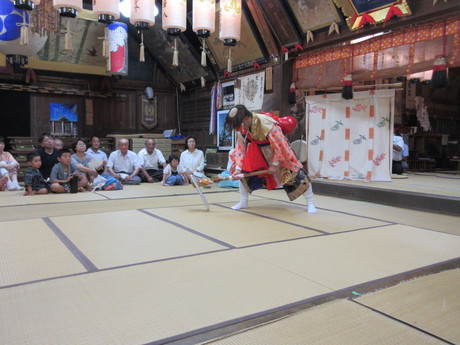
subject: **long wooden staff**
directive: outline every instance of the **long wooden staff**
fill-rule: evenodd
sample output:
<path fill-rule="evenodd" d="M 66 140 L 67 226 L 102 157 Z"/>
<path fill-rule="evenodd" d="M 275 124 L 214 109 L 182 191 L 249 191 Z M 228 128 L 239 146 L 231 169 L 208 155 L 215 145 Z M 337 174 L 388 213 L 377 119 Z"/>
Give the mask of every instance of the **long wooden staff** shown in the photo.
<path fill-rule="evenodd" d="M 259 171 L 256 171 L 248 173 L 243 173 L 236 176 L 240 178 L 244 177 L 248 177 L 260 175 L 270 173 L 269 170 L 263 170 Z M 234 180 L 232 176 L 224 177 L 217 176 L 212 179 L 214 182 L 230 180 Z"/>

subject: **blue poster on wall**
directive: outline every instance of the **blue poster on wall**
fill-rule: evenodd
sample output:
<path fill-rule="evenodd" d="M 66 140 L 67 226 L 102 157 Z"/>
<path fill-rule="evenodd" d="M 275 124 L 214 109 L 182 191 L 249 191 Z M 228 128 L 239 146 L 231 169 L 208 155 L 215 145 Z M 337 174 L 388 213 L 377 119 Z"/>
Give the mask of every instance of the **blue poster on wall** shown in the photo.
<path fill-rule="evenodd" d="M 74 104 L 56 103 L 50 103 L 50 121 L 60 121 L 77 122 L 78 120 L 77 107 L 78 106 Z"/>

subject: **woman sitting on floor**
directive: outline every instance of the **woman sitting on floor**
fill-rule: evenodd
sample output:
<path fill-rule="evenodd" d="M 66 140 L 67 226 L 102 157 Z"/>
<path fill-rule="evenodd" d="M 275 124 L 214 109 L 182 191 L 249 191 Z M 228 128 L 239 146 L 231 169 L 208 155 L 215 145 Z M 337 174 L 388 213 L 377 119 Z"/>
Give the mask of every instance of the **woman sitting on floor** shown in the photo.
<path fill-rule="evenodd" d="M 0 135 L 0 190 L 3 191 L 7 189 L 10 191 L 20 190 L 24 189 L 18 183 L 17 177 L 17 173 L 20 165 L 15 159 L 9 152 L 4 151 L 5 146 L 5 142 L 4 138 Z"/>

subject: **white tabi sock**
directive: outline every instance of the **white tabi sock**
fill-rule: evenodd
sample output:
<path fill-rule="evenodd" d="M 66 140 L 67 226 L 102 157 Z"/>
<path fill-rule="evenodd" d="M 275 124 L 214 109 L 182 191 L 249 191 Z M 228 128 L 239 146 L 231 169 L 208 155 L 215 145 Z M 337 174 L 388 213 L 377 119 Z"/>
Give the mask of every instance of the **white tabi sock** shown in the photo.
<path fill-rule="evenodd" d="M 316 206 L 315 208 L 313 200 L 314 198 L 312 187 L 312 184 L 310 182 L 310 185 L 306 192 L 303 194 L 306 200 L 307 204 L 307 212 L 310 213 L 316 213 L 317 211 Z"/>
<path fill-rule="evenodd" d="M 231 208 L 235 210 L 248 208 L 248 193 L 240 180 L 239 184 L 240 200 L 240 202 L 233 206 Z"/>

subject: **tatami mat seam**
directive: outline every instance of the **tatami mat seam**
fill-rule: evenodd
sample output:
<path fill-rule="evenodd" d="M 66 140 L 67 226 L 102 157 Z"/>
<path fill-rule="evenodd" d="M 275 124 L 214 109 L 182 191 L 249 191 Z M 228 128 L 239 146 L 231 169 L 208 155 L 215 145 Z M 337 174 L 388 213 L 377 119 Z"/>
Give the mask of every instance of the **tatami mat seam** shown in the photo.
<path fill-rule="evenodd" d="M 366 219 L 383 222 L 388 223 L 392 223 L 392 222 L 385 220 L 380 219 L 373 217 L 365 216 L 357 214 L 355 214 L 343 211 L 329 209 L 322 207 L 315 207 L 319 210 L 322 210 L 332 212 L 343 214 L 347 215 Z M 258 197 L 263 198 L 268 200 L 277 201 L 295 206 L 296 207 L 305 208 L 305 206 L 300 205 L 287 200 L 282 200 L 274 198 L 270 198 L 261 196 Z"/>
<path fill-rule="evenodd" d="M 190 254 L 172 257 L 165 258 L 139 262 L 116 266 L 98 269 L 94 271 L 81 272 L 77 273 L 51 277 L 47 278 L 41 279 L 25 282 L 2 286 L 0 286 L 0 290 L 10 288 L 26 285 L 34 284 L 48 281 L 69 278 L 76 276 L 91 274 L 101 272 L 120 269 L 128 268 L 147 264 L 151 264 L 168 261 L 198 256 L 216 253 L 231 250 L 231 248 L 224 248 L 226 249 L 221 249 L 210 251 Z"/>
<path fill-rule="evenodd" d="M 261 243 L 253 244 L 237 247 L 237 249 L 251 248 L 254 247 L 262 246 L 266 245 L 279 243 L 290 242 L 304 239 L 308 239 L 322 237 L 326 237 L 338 235 L 348 233 L 367 230 L 370 229 L 385 227 L 391 226 L 396 224 L 384 224 L 382 225 L 374 226 L 363 228 L 340 231 L 329 233 L 325 233 L 314 235 L 298 237 L 281 240 L 266 242 Z"/>
<path fill-rule="evenodd" d="M 155 195 L 134 197 L 114 198 L 110 198 L 105 195 L 98 193 L 92 193 L 102 197 L 106 198 L 102 200 L 91 200 L 91 202 L 115 201 L 122 200 L 142 199 L 155 198 L 171 197 L 182 196 L 199 196 L 199 193 L 186 193 L 162 195 Z M 75 203 L 81 203 L 88 202 L 88 200 L 76 200 L 74 201 L 68 201 L 46 202 L 37 204 L 35 203 L 18 204 L 8 205 L 4 205 L 0 206 L 0 209 L 4 208 L 15 207 L 27 206 L 50 205 L 60 204 Z M 236 193 L 236 191 L 230 190 L 225 190 L 221 191 L 206 191 L 205 194 L 210 194 L 231 193 Z M 37 196 L 38 198 L 41 196 Z"/>
<path fill-rule="evenodd" d="M 175 226 L 181 229 L 191 233 L 198 236 L 202 237 L 213 242 L 231 249 L 236 248 L 236 247 L 230 244 L 212 237 L 199 232 L 195 230 L 178 223 L 168 219 L 162 217 L 150 212 L 143 209 L 138 209 L 138 211 L 167 223 Z"/>
<path fill-rule="evenodd" d="M 415 330 L 423 333 L 443 342 L 447 344 L 454 345 L 456 345 L 436 335 L 416 326 L 397 318 L 390 315 L 386 313 L 372 307 L 366 305 L 359 302 L 354 299 L 348 298 L 348 300 L 360 306 L 372 311 L 376 313 L 392 320 L 398 322 Z"/>
<path fill-rule="evenodd" d="M 362 283 L 326 293 L 318 295 L 277 307 L 244 316 L 205 327 L 180 334 L 170 337 L 143 344 L 146 345 L 161 345 L 175 342 L 179 342 L 188 338 L 201 335 L 208 332 L 215 331 L 221 328 L 233 325 L 260 317 L 267 316 L 280 312 L 286 311 L 292 308 L 298 307 L 305 304 L 309 304 L 315 301 L 322 300 L 325 301 L 315 305 L 319 305 L 331 301 L 328 297 L 339 296 L 345 293 L 350 293 L 355 290 L 381 282 L 399 277 L 402 281 L 404 276 L 418 272 L 421 272 L 427 269 L 452 263 L 458 266 L 460 266 L 459 258 L 449 260 L 426 266 L 389 276 Z M 332 299 L 334 300 L 342 298 L 350 299 L 350 296 L 345 296 Z M 308 309 L 314 305 L 308 305 L 310 306 L 300 309 L 303 310 Z M 276 315 L 268 321 L 280 318 Z M 206 340 L 207 341 L 216 337 L 214 336 Z M 290 314 L 300 311 L 298 309 Z"/>
<path fill-rule="evenodd" d="M 98 270 L 97 268 L 85 254 L 69 239 L 56 224 L 47 217 L 44 217 L 43 220 L 53 232 L 59 239 L 70 251 L 74 256 L 85 268 L 89 272 L 94 272 Z"/>
<path fill-rule="evenodd" d="M 256 216 L 262 218 L 267 219 L 285 224 L 310 230 L 321 233 L 322 234 L 328 234 L 328 232 L 299 224 L 294 223 L 271 217 L 259 214 L 245 210 L 239 209 L 241 210 L 235 210 L 238 212 L 242 212 Z M 218 204 L 212 204 L 223 208 L 230 209 L 232 208 L 230 207 Z"/>

